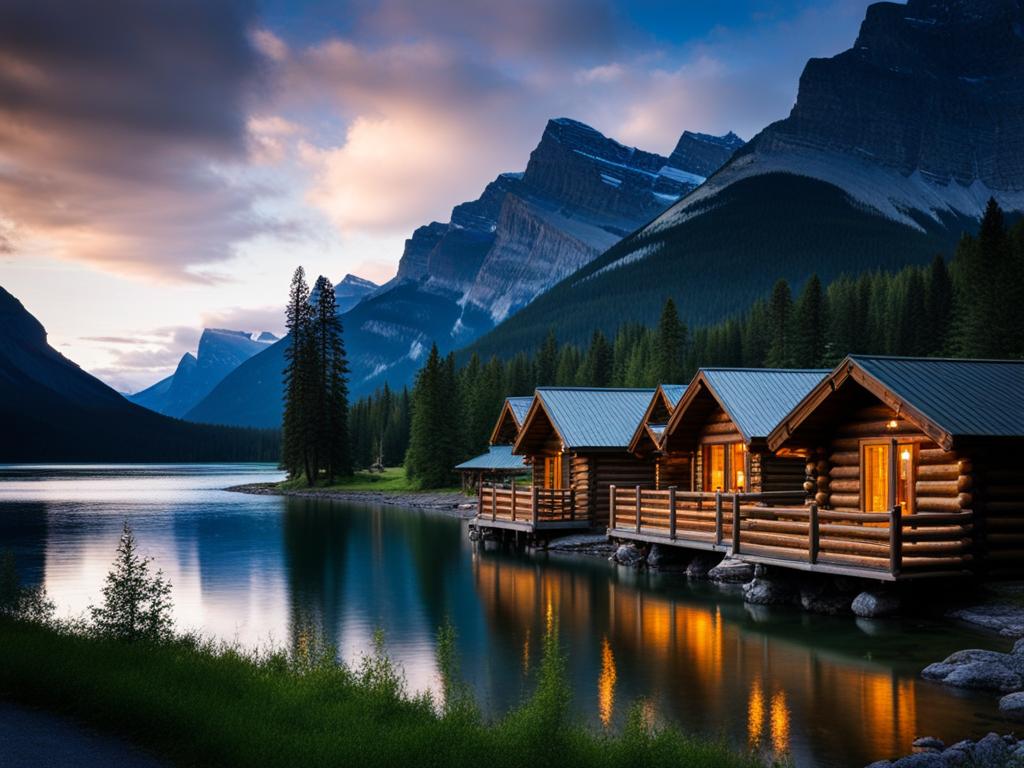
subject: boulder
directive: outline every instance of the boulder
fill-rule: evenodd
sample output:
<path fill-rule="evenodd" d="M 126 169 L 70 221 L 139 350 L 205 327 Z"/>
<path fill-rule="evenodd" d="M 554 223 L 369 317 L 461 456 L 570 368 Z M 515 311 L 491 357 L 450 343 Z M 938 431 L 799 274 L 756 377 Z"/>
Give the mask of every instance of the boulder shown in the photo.
<path fill-rule="evenodd" d="M 710 571 L 720 562 L 721 557 L 711 553 L 699 553 L 691 560 L 686 569 L 686 575 L 691 578 L 702 579 L 708 578 Z"/>
<path fill-rule="evenodd" d="M 618 547 L 613 557 L 615 562 L 623 565 L 632 566 L 638 566 L 644 559 L 644 555 L 642 551 L 634 545 L 630 544 L 623 544 Z"/>
<path fill-rule="evenodd" d="M 676 569 L 685 567 L 689 560 L 687 551 L 678 547 L 671 547 L 655 543 L 651 547 L 647 557 L 647 562 L 648 566 L 660 569 Z"/>
<path fill-rule="evenodd" d="M 928 736 L 916 738 L 911 745 L 916 749 L 942 751 L 945 747 L 944 742 L 934 737 Z"/>
<path fill-rule="evenodd" d="M 952 664 L 946 663 L 929 665 L 922 673 L 924 677 L 950 686 L 969 689 L 990 690 L 1005 692 L 1017 691 L 1024 688 L 1024 679 L 1017 673 L 1002 663 L 991 661 L 974 661 Z"/>
<path fill-rule="evenodd" d="M 790 605 L 795 603 L 798 597 L 796 591 L 791 583 L 785 580 L 770 578 L 756 578 L 743 586 L 743 596 L 745 602 L 757 605 Z"/>
<path fill-rule="evenodd" d="M 1004 636 L 1017 638 L 1024 637 L 1024 605 L 1014 603 L 996 602 L 950 611 L 947 615 L 951 617 L 995 631 Z"/>
<path fill-rule="evenodd" d="M 972 753 L 974 764 L 981 768 L 1003 768 L 1009 764 L 1010 749 L 1003 737 L 995 733 L 989 733 L 975 744 Z"/>
<path fill-rule="evenodd" d="M 851 604 L 851 596 L 840 592 L 836 587 L 828 582 L 815 581 L 805 583 L 801 586 L 800 595 L 800 603 L 804 609 L 810 612 L 833 615 L 849 613 Z"/>
<path fill-rule="evenodd" d="M 942 754 L 934 751 L 928 751 L 910 755 L 899 759 L 892 764 L 894 768 L 947 768 L 947 764 Z"/>
<path fill-rule="evenodd" d="M 1024 720 L 1024 692 L 1015 692 L 1002 697 L 999 702 L 999 708 L 1001 712 L 1010 717 L 1020 720 Z"/>
<path fill-rule="evenodd" d="M 728 556 L 708 571 L 707 576 L 713 581 L 724 583 L 746 583 L 754 579 L 754 565 Z"/>
<path fill-rule="evenodd" d="M 875 618 L 896 613 L 901 608 L 901 601 L 896 594 L 885 591 L 864 591 L 857 595 L 852 602 L 851 608 L 854 614 L 863 618 Z"/>

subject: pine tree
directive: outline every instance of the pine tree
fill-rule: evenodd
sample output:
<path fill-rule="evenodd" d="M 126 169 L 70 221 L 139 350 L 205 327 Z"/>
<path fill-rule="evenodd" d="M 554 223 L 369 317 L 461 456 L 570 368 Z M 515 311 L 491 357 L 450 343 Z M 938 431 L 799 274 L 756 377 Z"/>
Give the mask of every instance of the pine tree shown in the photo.
<path fill-rule="evenodd" d="M 406 456 L 405 467 L 407 476 L 425 488 L 442 487 L 450 481 L 457 451 L 456 420 L 451 414 L 458 413 L 455 392 L 453 356 L 442 360 L 434 343 L 425 365 L 419 371 L 411 399 L 411 421 L 408 450 Z"/>
<path fill-rule="evenodd" d="M 292 279 L 286 311 L 286 326 L 288 334 L 288 341 L 285 351 L 286 366 L 283 373 L 285 396 L 282 433 L 282 466 L 293 478 L 305 473 L 309 476 L 310 471 L 308 447 L 313 437 L 309 430 L 312 424 L 309 415 L 311 408 L 308 402 L 310 368 L 308 356 L 310 344 L 312 313 L 304 270 L 301 266 L 296 269 Z"/>
<path fill-rule="evenodd" d="M 655 351 L 655 377 L 659 383 L 681 383 L 683 379 L 683 365 L 687 332 L 686 326 L 680 321 L 674 301 L 669 297 L 664 304 L 658 327 Z"/>
<path fill-rule="evenodd" d="M 946 261 L 941 255 L 937 255 L 931 263 L 927 277 L 923 324 L 926 329 L 926 354 L 936 355 L 942 353 L 948 345 L 948 336 L 953 314 L 953 289 Z"/>
<path fill-rule="evenodd" d="M 793 354 L 792 345 L 793 305 L 791 293 L 788 283 L 784 280 L 779 280 L 774 285 L 767 309 L 768 334 L 769 344 L 765 361 L 766 367 L 792 367 Z"/>
<path fill-rule="evenodd" d="M 544 341 L 536 354 L 535 377 L 535 386 L 551 386 L 555 384 L 558 359 L 558 345 L 554 329 L 549 329 Z"/>
<path fill-rule="evenodd" d="M 112 570 L 108 573 L 103 591 L 103 605 L 89 607 L 94 627 L 99 634 L 124 641 L 158 641 L 170 637 L 173 631 L 171 586 L 160 571 L 150 575 L 150 559 L 141 557 L 136 550 L 136 542 L 131 527 L 125 521 Z"/>
<path fill-rule="evenodd" d="M 611 382 L 613 371 L 613 361 L 611 348 L 604 334 L 599 330 L 594 332 L 584 365 L 581 371 L 582 377 L 579 383 L 581 386 L 600 387 L 608 387 Z"/>
<path fill-rule="evenodd" d="M 792 362 L 799 367 L 815 367 L 821 365 L 824 357 L 825 333 L 825 303 L 821 283 L 818 277 L 815 273 L 807 281 L 797 302 L 794 315 Z"/>
<path fill-rule="evenodd" d="M 319 289 L 316 311 L 316 337 L 319 342 L 319 355 L 318 364 L 322 372 L 319 383 L 323 389 L 321 399 L 324 409 L 320 414 L 318 421 L 323 427 L 320 452 L 329 484 L 338 476 L 349 476 L 352 472 L 352 460 L 349 427 L 348 380 L 349 371 L 343 336 L 343 324 L 337 312 L 335 289 L 328 279 L 321 276 L 318 280 Z"/>

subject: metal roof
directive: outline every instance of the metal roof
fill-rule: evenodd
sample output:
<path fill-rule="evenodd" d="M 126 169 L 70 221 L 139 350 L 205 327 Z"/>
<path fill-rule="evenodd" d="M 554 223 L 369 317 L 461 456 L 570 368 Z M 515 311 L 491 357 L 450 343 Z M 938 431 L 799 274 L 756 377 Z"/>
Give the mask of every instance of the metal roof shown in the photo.
<path fill-rule="evenodd" d="M 517 423 L 521 426 L 526 417 L 533 400 L 533 396 L 526 396 L 522 397 L 513 397 L 505 398 Z"/>
<path fill-rule="evenodd" d="M 536 392 L 567 449 L 594 448 L 627 448 L 650 403 L 655 389 L 573 388 L 538 388 Z"/>
<path fill-rule="evenodd" d="M 667 384 L 662 384 L 661 388 L 673 408 L 676 406 L 686 390 L 687 385 Z"/>
<path fill-rule="evenodd" d="M 505 471 L 526 470 L 527 466 L 522 456 L 512 455 L 512 445 L 491 445 L 487 452 L 459 464 L 454 469 L 459 470 L 500 470 Z"/>
<path fill-rule="evenodd" d="M 910 358 L 853 355 L 849 358 L 854 364 L 896 396 L 952 436 L 985 437 L 1024 437 L 1024 361 Z"/>
<path fill-rule="evenodd" d="M 830 371 L 825 369 L 743 369 L 705 368 L 700 370 L 709 387 L 740 432 L 749 440 L 765 438 L 812 389 L 823 380 Z"/>

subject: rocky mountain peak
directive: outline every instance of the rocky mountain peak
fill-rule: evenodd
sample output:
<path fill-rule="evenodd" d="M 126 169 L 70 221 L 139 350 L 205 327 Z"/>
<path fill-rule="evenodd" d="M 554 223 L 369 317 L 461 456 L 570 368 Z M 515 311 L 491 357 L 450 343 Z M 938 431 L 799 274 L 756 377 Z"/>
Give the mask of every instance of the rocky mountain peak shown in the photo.
<path fill-rule="evenodd" d="M 718 136 L 684 131 L 668 160 L 670 166 L 704 177 L 709 176 L 724 164 L 745 142 L 731 131 L 722 136 Z"/>

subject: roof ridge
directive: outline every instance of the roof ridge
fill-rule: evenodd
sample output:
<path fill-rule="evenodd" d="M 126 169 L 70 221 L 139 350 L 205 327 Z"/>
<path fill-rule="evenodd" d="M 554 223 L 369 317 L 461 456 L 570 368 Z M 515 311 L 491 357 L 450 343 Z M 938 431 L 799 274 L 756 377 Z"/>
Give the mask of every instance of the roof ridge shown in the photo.
<path fill-rule="evenodd" d="M 535 391 L 583 391 L 606 392 L 652 392 L 656 390 L 656 387 L 635 387 L 631 388 L 623 387 L 592 387 L 570 386 L 546 386 L 544 387 L 537 387 Z"/>
<path fill-rule="evenodd" d="M 770 372 L 779 373 L 828 373 L 834 370 L 834 368 L 778 368 L 756 367 L 734 367 L 713 366 L 709 367 L 702 367 L 697 370 L 702 371 L 717 371 L 740 372 L 753 372 L 766 373 Z"/>
<path fill-rule="evenodd" d="M 1020 359 L 1000 358 L 981 358 L 947 357 L 907 356 L 860 354 L 852 354 L 847 356 L 851 360 L 877 359 L 916 362 L 943 362 L 976 363 L 1019 364 L 1024 364 L 1024 360 Z"/>

